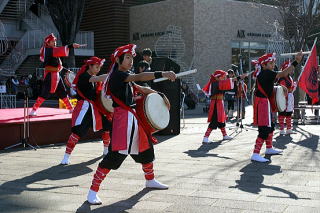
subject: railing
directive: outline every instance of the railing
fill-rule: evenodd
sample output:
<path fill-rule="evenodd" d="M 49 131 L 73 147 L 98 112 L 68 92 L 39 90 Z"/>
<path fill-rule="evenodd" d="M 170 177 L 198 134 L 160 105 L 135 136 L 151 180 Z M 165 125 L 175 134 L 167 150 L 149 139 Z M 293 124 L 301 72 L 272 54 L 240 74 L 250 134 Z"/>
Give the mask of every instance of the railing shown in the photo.
<path fill-rule="evenodd" d="M 1 109 L 8 108 L 16 108 L 16 95 L 9 95 L 0 93 L 0 107 Z"/>
<path fill-rule="evenodd" d="M 44 68 L 36 68 L 36 76 L 40 78 L 43 78 L 44 74 Z M 69 70 L 75 73 L 76 73 L 81 69 L 79 68 L 66 68 Z"/>
<path fill-rule="evenodd" d="M 8 76 L 13 75 L 15 71 L 21 64 L 26 58 L 29 54 L 27 50 L 35 50 L 36 48 L 38 52 L 43 44 L 43 38 L 49 34 L 54 33 L 57 37 L 57 45 L 60 46 L 62 41 L 59 39 L 59 35 L 56 29 L 43 21 L 38 17 L 32 13 L 29 9 L 33 2 L 32 0 L 19 0 L 19 4 L 18 9 L 22 19 L 30 26 L 33 30 L 28 31 L 22 36 L 20 40 L 12 51 L 9 56 L 7 56 L 0 66 L 0 71 L 2 75 Z M 85 49 L 94 49 L 94 33 L 87 31 L 80 31 L 76 36 L 75 42 L 81 44 L 87 44 L 87 46 L 80 48 Z M 40 6 L 39 14 L 45 16 L 49 16 L 49 12 L 45 6 Z"/>

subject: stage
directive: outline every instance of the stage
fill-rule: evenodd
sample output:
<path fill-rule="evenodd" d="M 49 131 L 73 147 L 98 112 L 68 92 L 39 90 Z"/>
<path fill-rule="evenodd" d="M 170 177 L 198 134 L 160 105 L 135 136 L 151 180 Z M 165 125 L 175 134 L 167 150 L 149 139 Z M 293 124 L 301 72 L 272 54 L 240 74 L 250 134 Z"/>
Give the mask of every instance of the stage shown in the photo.
<path fill-rule="evenodd" d="M 37 116 L 30 117 L 30 134 L 29 143 L 32 145 L 45 145 L 59 143 L 66 143 L 71 133 L 71 115 L 68 110 L 64 109 L 51 108 L 41 107 L 37 112 Z M 0 150 L 11 145 L 21 142 L 23 138 L 23 132 L 24 110 L 23 108 L 15 108 L 13 109 L 0 109 Z M 102 133 L 94 133 L 91 129 L 86 137 L 80 139 L 82 140 L 99 139 Z"/>

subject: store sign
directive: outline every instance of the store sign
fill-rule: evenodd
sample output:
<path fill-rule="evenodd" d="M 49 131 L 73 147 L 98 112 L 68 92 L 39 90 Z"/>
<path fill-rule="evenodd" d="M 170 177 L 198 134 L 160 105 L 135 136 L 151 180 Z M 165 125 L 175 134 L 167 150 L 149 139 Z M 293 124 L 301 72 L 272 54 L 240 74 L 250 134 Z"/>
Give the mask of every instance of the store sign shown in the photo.
<path fill-rule="evenodd" d="M 255 37 L 270 38 L 271 36 L 271 34 L 265 33 L 260 33 L 250 32 L 246 33 L 245 30 L 238 30 L 237 35 L 238 38 L 245 38 L 246 36 L 249 37 Z"/>
<path fill-rule="evenodd" d="M 159 32 L 150 32 L 138 33 L 140 32 L 133 33 L 133 41 L 135 41 L 150 37 L 156 37 L 172 33 L 171 31 L 161 31 Z"/>

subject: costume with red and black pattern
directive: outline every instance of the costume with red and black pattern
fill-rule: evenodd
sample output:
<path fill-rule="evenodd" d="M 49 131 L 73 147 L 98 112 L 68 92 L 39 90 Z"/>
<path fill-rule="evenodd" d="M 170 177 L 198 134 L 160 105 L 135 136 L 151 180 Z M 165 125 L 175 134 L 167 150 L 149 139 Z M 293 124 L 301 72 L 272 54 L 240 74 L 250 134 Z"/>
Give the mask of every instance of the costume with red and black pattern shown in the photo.
<path fill-rule="evenodd" d="M 272 138 L 275 124 L 272 121 L 272 107 L 269 100 L 272 98 L 274 85 L 275 79 L 276 81 L 277 72 L 265 69 L 260 69 L 257 73 L 256 80 L 256 86 L 254 96 L 254 102 L 253 107 L 254 109 L 253 124 L 258 127 L 258 132 L 259 132 L 254 149 L 254 153 L 259 154 L 264 141 L 268 140 L 267 148 L 272 148 Z M 267 54 L 259 58 L 259 64 L 266 64 L 271 61 L 275 60 L 274 54 Z"/>
<path fill-rule="evenodd" d="M 215 129 L 219 128 L 221 131 L 223 136 L 226 136 L 227 134 L 225 129 L 226 115 L 224 107 L 224 91 L 230 90 L 234 88 L 234 83 L 232 79 L 220 80 L 216 80 L 216 78 L 222 76 L 226 76 L 227 74 L 226 72 L 221 70 L 217 70 L 213 75 L 212 74 L 209 81 L 206 85 L 203 89 L 203 90 L 210 98 L 211 99 L 210 104 L 208 115 L 208 122 L 211 122 L 210 123 L 207 129 L 204 137 L 208 138 L 210 135 L 212 130 Z"/>
<path fill-rule="evenodd" d="M 73 48 L 73 45 L 68 45 L 60 47 L 52 47 L 47 44 L 51 41 L 56 41 L 56 37 L 52 34 L 51 34 L 45 38 L 44 44 L 40 51 L 40 59 L 43 63 L 44 67 L 44 78 L 43 83 L 42 90 L 34 105 L 33 106 L 33 110 L 36 111 L 44 101 L 50 97 L 54 94 L 56 94 L 58 98 L 62 99 L 67 109 L 72 109 L 72 106 L 69 101 L 65 87 L 59 74 L 63 68 L 62 63 L 60 57 L 68 57 L 70 48 Z"/>
<path fill-rule="evenodd" d="M 102 59 L 95 57 L 90 57 L 91 62 L 87 61 L 85 65 L 81 68 L 76 77 L 73 83 L 75 86 L 77 93 L 77 97 L 78 102 L 72 114 L 72 133 L 67 144 L 66 151 L 67 154 L 71 154 L 78 140 L 86 134 L 89 128 L 92 128 L 94 132 L 98 131 L 102 129 L 103 131 L 102 136 L 103 142 L 105 147 L 108 147 L 110 142 L 110 136 L 109 136 L 112 126 L 111 121 L 112 117 L 111 113 L 101 110 L 98 102 L 98 98 L 101 91 L 101 82 L 88 82 L 92 76 L 88 73 L 87 69 L 89 64 L 103 64 Z"/>
<path fill-rule="evenodd" d="M 284 130 L 284 124 L 285 122 L 287 126 L 287 130 L 293 129 L 292 128 L 291 119 L 294 108 L 294 97 L 293 92 L 295 87 L 294 82 L 291 76 L 289 74 L 288 76 L 281 78 L 278 81 L 279 85 L 281 85 L 287 88 L 288 90 L 288 96 L 286 97 L 287 105 L 285 111 L 281 112 L 278 113 L 278 118 L 280 129 L 280 130 Z"/>
<path fill-rule="evenodd" d="M 113 62 L 110 74 L 107 80 L 106 93 L 112 96 L 114 110 L 113 119 L 112 136 L 108 154 L 104 158 L 99 164 L 98 168 L 93 178 L 89 193 L 98 192 L 101 183 L 110 170 L 117 170 L 129 154 L 137 163 L 142 163 L 142 170 L 144 171 L 146 180 L 153 180 L 154 178 L 153 165 L 154 157 L 154 151 L 152 143 L 157 141 L 152 140 L 151 136 L 144 129 L 140 119 L 137 115 L 135 109 L 135 100 L 136 90 L 133 84 L 125 81 L 129 75 L 129 71 L 118 71 L 118 65 L 114 59 L 126 53 L 129 53 L 135 57 L 135 45 L 131 44 L 117 48 L 111 58 L 112 63 Z"/>

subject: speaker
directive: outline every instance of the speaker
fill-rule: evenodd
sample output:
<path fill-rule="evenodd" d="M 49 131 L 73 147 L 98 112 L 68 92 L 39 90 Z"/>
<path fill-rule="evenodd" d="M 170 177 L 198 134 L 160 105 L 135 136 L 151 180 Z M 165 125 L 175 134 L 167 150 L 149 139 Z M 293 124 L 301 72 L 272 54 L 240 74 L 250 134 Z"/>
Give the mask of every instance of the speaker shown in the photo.
<path fill-rule="evenodd" d="M 180 108 L 181 102 L 180 104 L 181 93 L 180 80 L 178 79 L 177 78 L 175 82 L 168 81 L 168 80 L 160 82 L 154 83 L 152 85 L 152 89 L 163 93 L 166 95 L 170 102 L 171 107 L 170 110 L 170 120 L 168 126 L 164 129 L 158 132 L 157 133 L 157 134 L 162 135 L 176 135 L 180 134 Z"/>
<path fill-rule="evenodd" d="M 164 57 L 155 57 L 151 59 L 153 60 L 152 61 L 151 66 L 150 66 L 152 71 L 174 71 L 175 73 L 179 73 L 180 71 L 180 65 L 179 65 L 172 60 L 168 58 Z"/>

